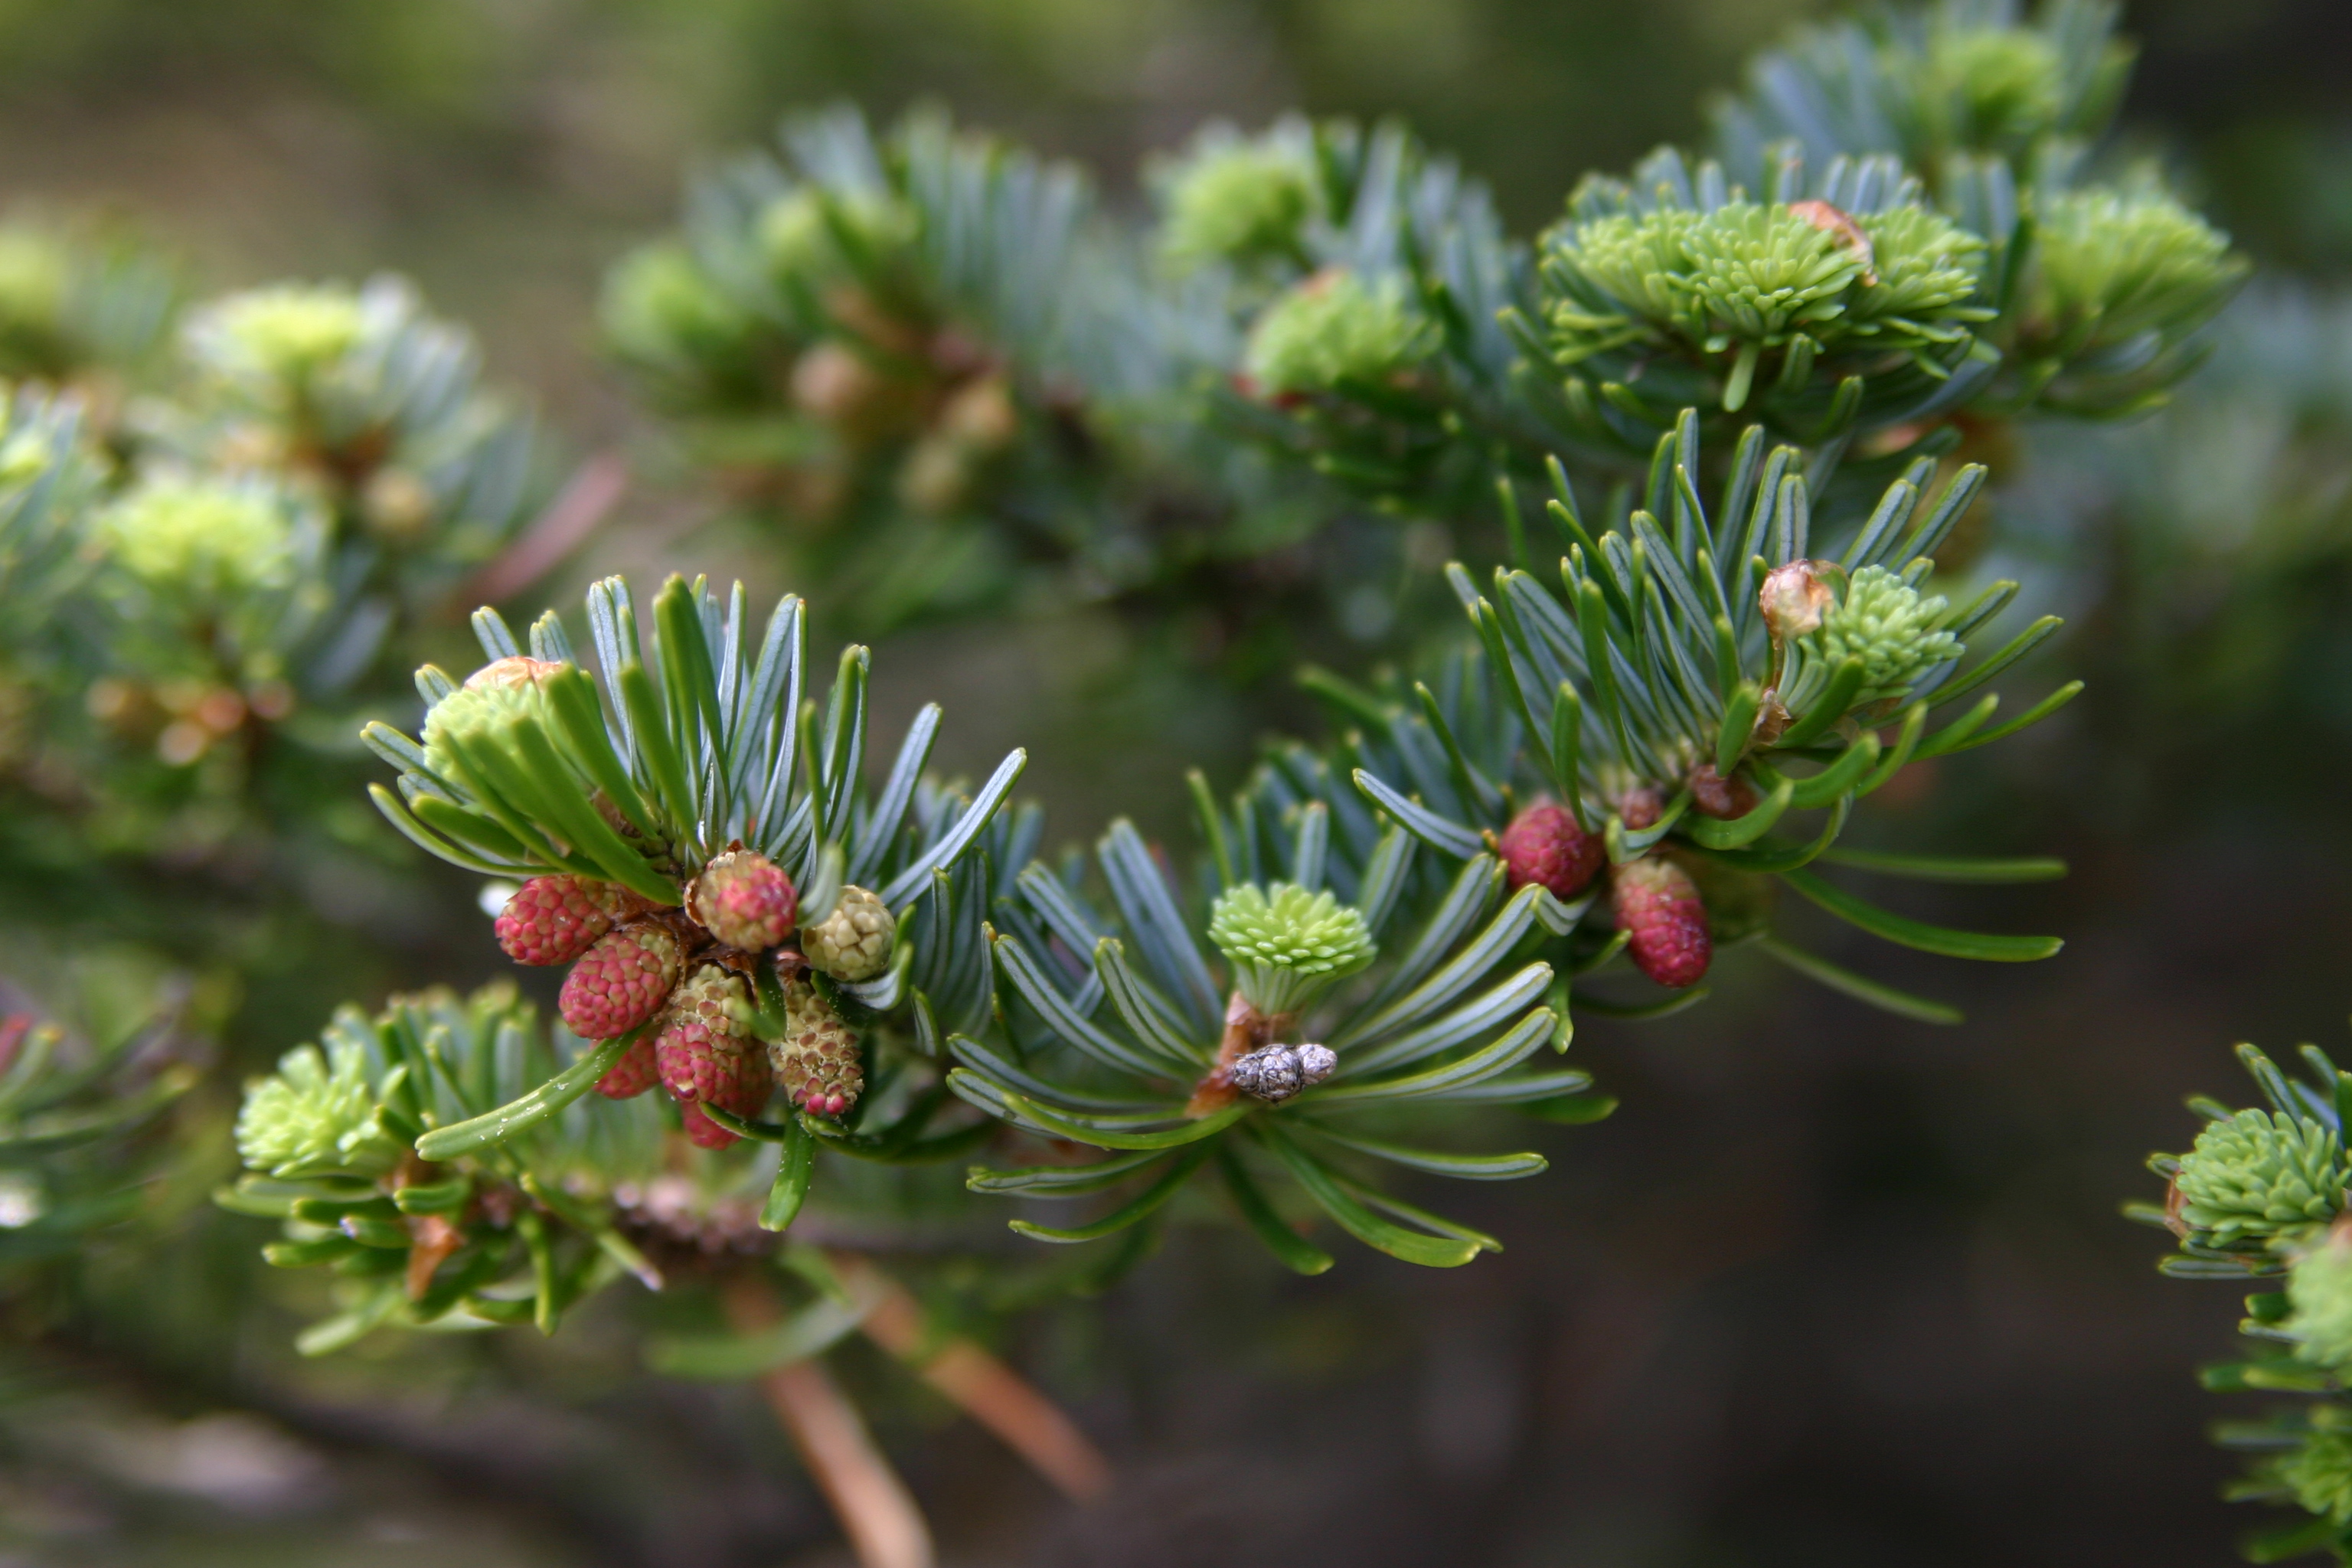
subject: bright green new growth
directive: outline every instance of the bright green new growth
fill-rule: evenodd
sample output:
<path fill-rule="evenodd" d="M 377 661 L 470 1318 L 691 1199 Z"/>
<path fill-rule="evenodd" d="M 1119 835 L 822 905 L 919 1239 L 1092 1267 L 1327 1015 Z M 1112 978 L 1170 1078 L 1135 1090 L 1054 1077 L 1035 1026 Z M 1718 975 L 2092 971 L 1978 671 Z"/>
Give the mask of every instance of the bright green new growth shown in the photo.
<path fill-rule="evenodd" d="M 51 443 L 44 432 L 27 427 L 0 442 L 0 486 L 11 486 L 32 480 L 48 470 L 55 457 Z"/>
<path fill-rule="evenodd" d="M 758 233 L 761 249 L 776 277 L 809 286 L 821 285 L 849 268 L 839 229 L 874 259 L 887 260 L 914 242 L 919 222 L 916 213 L 903 202 L 881 193 L 821 194 L 814 186 L 803 185 L 775 200 L 761 216 Z"/>
<path fill-rule="evenodd" d="M 777 199 L 761 213 L 757 230 L 762 252 L 779 276 L 806 279 L 830 266 L 835 250 L 827 232 L 822 203 L 815 190 L 804 186 Z"/>
<path fill-rule="evenodd" d="M 491 680 L 464 686 L 436 703 L 426 715 L 421 736 L 428 762 L 446 777 L 460 776 L 452 761 L 451 737 L 483 736 L 508 719 L 543 714 L 545 702 L 536 679 Z"/>
<path fill-rule="evenodd" d="M 2326 1222 L 2340 1209 L 2348 1172 L 2337 1133 L 2312 1120 L 2250 1109 L 2208 1125 L 2181 1161 L 2175 1182 L 2182 1202 L 2182 1215 L 2193 1228 L 2212 1233 L 2214 1245 L 2226 1247 L 2242 1240 L 2258 1240 Z"/>
<path fill-rule="evenodd" d="M 1827 344 L 1844 334 L 1895 331 L 1916 341 L 1946 341 L 1958 334 L 1950 322 L 1916 318 L 1943 314 L 1956 321 L 1979 318 L 1984 312 L 1954 310 L 1974 292 L 1984 242 L 1928 210 L 1905 206 L 1853 220 L 1869 251 L 1832 226 L 1822 226 L 1792 208 L 1738 200 L 1703 215 L 1677 207 L 1601 217 L 1569 230 L 1554 255 L 1634 315 L 1717 352 L 1732 338 L 1779 347 L 1801 331 Z M 1568 364 L 1640 335 L 1640 329 L 1625 319 L 1596 315 L 1565 300 L 1555 309 L 1556 356 Z"/>
<path fill-rule="evenodd" d="M 685 246 L 670 242 L 647 246 L 622 258 L 610 276 L 600 304 L 600 321 L 604 335 L 625 357 L 665 365 L 678 355 L 726 355 L 749 325 L 747 315 L 718 289 Z"/>
<path fill-rule="evenodd" d="M 1597 217 L 1554 231 L 1548 263 L 1561 295 L 1551 310 L 1553 357 L 1565 367 L 1635 341 L 1679 339 L 1687 350 L 1710 356 L 1737 349 L 1722 405 L 1735 411 L 1746 402 L 1762 352 L 1805 340 L 1817 349 L 1834 350 L 1859 341 L 1898 353 L 1954 342 L 1991 311 L 1966 303 L 1976 294 L 1985 242 L 1929 210 L 1905 205 L 1852 219 L 1822 205 L 1766 205 L 1740 198 L 1702 214 L 1679 205 Z"/>
<path fill-rule="evenodd" d="M 190 340 L 215 369 L 234 377 L 288 383 L 301 381 L 350 352 L 361 342 L 367 321 L 358 295 L 347 289 L 331 286 L 282 285 L 234 294 L 196 315 L 189 329 Z"/>
<path fill-rule="evenodd" d="M 1298 153 L 1275 144 L 1244 142 L 1202 151 L 1179 169 L 1170 185 L 1160 249 L 1164 261 L 1180 273 L 1218 262 L 1243 264 L 1291 258 L 1298 253 L 1301 230 L 1317 206 L 1312 170 Z"/>
<path fill-rule="evenodd" d="M 1958 323 L 1990 318 L 1990 310 L 1962 308 L 1977 289 L 1986 242 L 1927 208 L 1902 206 L 1856 219 L 1857 226 L 1871 242 L 1876 280 L 1855 293 L 1848 320 L 1854 331 L 1891 330 L 1928 342 L 1948 342 L 1962 334 Z"/>
<path fill-rule="evenodd" d="M 380 1125 L 376 1098 L 368 1082 L 362 1050 L 355 1042 L 339 1042 L 323 1057 L 317 1046 L 302 1046 L 281 1057 L 276 1074 L 249 1083 L 234 1133 L 240 1157 L 247 1166 L 281 1177 L 341 1169 L 374 1176 L 394 1168 L 405 1146 Z"/>
<path fill-rule="evenodd" d="M 1244 373 L 1262 394 L 1326 393 L 1348 383 L 1377 383 L 1389 379 L 1427 355 L 1435 345 L 1435 329 L 1406 303 L 1402 280 L 1391 278 L 1370 289 L 1351 272 L 1330 268 L 1301 282 L 1268 307 L 1253 328 L 1244 360 Z"/>
<path fill-rule="evenodd" d="M 2116 344 L 2149 330 L 2175 335 L 2200 322 L 2221 304 L 2247 270 L 2245 259 L 2230 255 L 2228 237 L 2160 191 L 2092 188 L 2053 196 L 2037 214 L 2038 273 L 2032 313 L 2049 332 L 2085 334 L 2088 345 Z"/>
<path fill-rule="evenodd" d="M 2014 27 L 1938 26 L 1917 65 L 1923 128 L 1932 142 L 1984 148 L 2023 144 L 2056 121 L 2064 105 L 2064 62 L 2053 40 L 2042 32 Z M 1901 52 L 1888 49 L 1884 64 L 1900 69 Z"/>
<path fill-rule="evenodd" d="M 1223 893 L 1213 908 L 1208 937 L 1234 965 L 1235 985 L 1253 1007 L 1267 1016 L 1295 1012 L 1331 983 L 1370 965 L 1378 952 L 1362 915 L 1325 891 L 1312 893 L 1292 883 L 1276 883 L 1266 889 L 1244 882 Z"/>
<path fill-rule="evenodd" d="M 1846 308 L 1845 295 L 1865 269 L 1860 254 L 1838 237 L 1785 208 L 1737 201 L 1717 209 L 1683 231 L 1681 275 L 1669 280 L 1689 301 L 1682 324 L 1692 336 L 1730 335 L 1777 346 L 1792 331 L 1835 317 Z"/>
<path fill-rule="evenodd" d="M 1717 110 L 1717 123 L 1737 164 L 1748 167 L 1764 149 L 1794 137 L 1814 156 L 1895 153 L 1932 184 L 1968 173 L 1949 161 L 1986 153 L 2017 161 L 2019 175 L 2032 179 L 2060 138 L 2080 143 L 2095 140 L 2107 124 L 2128 75 L 2133 48 L 2114 36 L 2116 7 L 2104 0 L 2064 0 L 2040 5 L 1946 0 L 1935 5 L 1875 7 L 1852 20 L 1801 28 L 1783 47 L 1750 62 L 1744 92 Z"/>
<path fill-rule="evenodd" d="M 12 375 L 56 375 L 73 363 L 73 334 L 68 321 L 79 259 L 55 233 L 29 226 L 0 227 L 0 369 Z"/>
<path fill-rule="evenodd" d="M 2311 1431 L 2296 1447 L 2267 1466 L 2272 1477 L 2291 1492 L 2302 1508 L 2338 1523 L 2352 1522 L 2352 1436 L 2332 1431 Z"/>
<path fill-rule="evenodd" d="M 2332 1229 L 2326 1239 L 2296 1260 L 2290 1274 L 2286 1291 L 2293 1311 L 2284 1327 L 2301 1340 L 2294 1352 L 2299 1360 L 2335 1369 L 2352 1363 L 2352 1235 Z"/>
<path fill-rule="evenodd" d="M 2344 1560 L 2352 1522 L 2352 1406 L 2343 1395 L 2352 1373 L 2352 1222 L 2342 1217 L 2345 1181 L 2352 1175 L 2335 1121 L 2344 1075 L 2315 1045 L 2300 1047 L 2310 1077 L 2294 1083 L 2263 1052 L 2245 1043 L 2235 1053 L 2275 1110 L 2245 1110 L 2208 1121 L 2191 1153 L 2152 1158 L 2151 1168 L 2173 1179 L 2166 1203 L 2129 1205 L 2131 1218 L 2171 1231 L 2179 1247 L 2160 1268 L 2176 1278 L 2263 1281 L 2245 1300 L 2240 1331 L 2255 1343 L 2243 1359 L 2206 1369 L 2208 1389 L 2302 1394 L 2315 1398 L 2214 1426 L 2215 1442 L 2260 1456 L 2245 1477 L 2224 1489 L 2227 1498 L 2294 1503 L 2317 1518 L 2266 1531 L 2248 1543 L 2247 1558 L 2276 1563 L 2323 1551 Z M 2222 1110 L 2217 1101 L 2199 1095 L 2189 1102 L 2210 1119 Z"/>
<path fill-rule="evenodd" d="M 64 246 L 49 234 L 26 228 L 0 229 L 0 332 L 53 331 L 66 295 L 71 260 Z"/>
<path fill-rule="evenodd" d="M 1850 656 L 1863 658 L 1865 670 L 1859 702 L 1901 693 L 1932 667 L 1959 658 L 1965 648 L 1958 638 L 1939 625 L 1948 606 L 1944 596 L 1925 596 L 1897 574 L 1873 564 L 1853 574 L 1843 600 L 1829 611 L 1813 637 L 1826 663 L 1832 668 Z"/>
<path fill-rule="evenodd" d="M 1781 208 L 1736 201 L 1706 215 L 1675 208 L 1601 217 L 1570 230 L 1555 252 L 1556 260 L 1582 277 L 1621 307 L 1613 313 L 1596 312 L 1570 299 L 1554 308 L 1555 355 L 1565 365 L 1662 330 L 1719 353 L 1734 336 L 1752 344 L 1774 346 L 1844 311 L 1846 293 L 1864 272 L 1861 257 L 1829 232 Z"/>
<path fill-rule="evenodd" d="M 283 504 L 268 491 L 255 486 L 193 477 L 165 477 L 148 479 L 106 510 L 99 520 L 99 534 L 110 559 L 150 588 L 199 600 L 226 601 L 254 590 L 283 588 L 292 580 L 295 563 L 294 531 Z"/>
<path fill-rule="evenodd" d="M 1571 229 L 1556 255 L 1623 309 L 1617 312 L 1591 313 L 1565 300 L 1554 309 L 1555 358 L 1569 365 L 1643 335 L 1635 317 L 1676 323 L 1684 321 L 1688 297 L 1683 281 L 1689 267 L 1686 237 L 1703 221 L 1697 213 L 1679 208 L 1663 208 L 1641 215 L 1615 214 Z"/>

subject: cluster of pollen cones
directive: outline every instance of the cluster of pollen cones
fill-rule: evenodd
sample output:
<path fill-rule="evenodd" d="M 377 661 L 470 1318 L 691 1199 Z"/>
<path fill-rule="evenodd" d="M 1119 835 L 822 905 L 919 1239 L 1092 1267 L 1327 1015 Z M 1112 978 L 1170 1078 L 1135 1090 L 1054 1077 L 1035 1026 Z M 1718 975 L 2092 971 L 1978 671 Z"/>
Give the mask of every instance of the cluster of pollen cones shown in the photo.
<path fill-rule="evenodd" d="M 709 1106 L 739 1118 L 756 1118 L 780 1086 L 795 1109 L 837 1118 L 852 1109 L 864 1085 L 856 1032 L 805 976 L 812 967 L 843 982 L 869 979 L 887 965 L 893 926 L 878 899 L 862 888 L 844 888 L 839 905 L 820 921 L 800 928 L 798 893 L 786 873 L 761 855 L 737 847 L 717 858 L 683 889 L 680 906 L 660 906 L 617 884 L 563 874 L 534 878 L 515 893 L 496 921 L 499 944 L 516 962 L 534 965 L 572 964 L 560 992 L 559 1009 L 571 1030 L 591 1041 L 637 1036 L 595 1088 L 612 1099 L 632 1098 L 660 1084 L 678 1104 L 686 1135 L 699 1147 L 724 1148 L 736 1138 L 705 1112 Z M 784 1024 L 780 1037 L 762 1042 L 753 1032 L 755 980 L 766 962 L 783 984 Z"/>
<path fill-rule="evenodd" d="M 1580 896 L 1605 869 L 1615 927 L 1627 933 L 1627 954 L 1638 969 L 1655 984 L 1678 990 L 1696 984 L 1709 969 L 1713 944 L 1706 912 L 1696 882 L 1681 864 L 1654 850 L 1625 864 L 1610 867 L 1601 836 L 1585 830 L 1569 807 L 1546 800 L 1522 810 L 1499 837 L 1498 848 L 1513 889 L 1538 883 L 1564 901 Z M 1659 809 L 1654 795 L 1639 791 L 1620 807 L 1629 828 L 1654 824 Z M 1715 779 L 1709 767 L 1708 779 L 1730 807 L 1733 791 L 1746 785 Z"/>

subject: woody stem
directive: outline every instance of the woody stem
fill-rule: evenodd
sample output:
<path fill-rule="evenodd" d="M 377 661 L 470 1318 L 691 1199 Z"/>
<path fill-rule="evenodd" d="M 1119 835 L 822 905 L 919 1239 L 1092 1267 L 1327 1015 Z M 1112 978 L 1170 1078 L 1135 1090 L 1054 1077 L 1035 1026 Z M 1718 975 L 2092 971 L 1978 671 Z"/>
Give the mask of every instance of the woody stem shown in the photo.
<path fill-rule="evenodd" d="M 905 1485 L 875 1444 L 862 1418 L 818 1359 L 807 1358 L 772 1369 L 759 1377 L 761 1387 L 850 1540 L 861 1568 L 933 1568 L 937 1557 L 927 1524 Z M 724 1297 L 729 1320 L 739 1331 L 751 1332 L 768 1327 L 782 1316 L 773 1290 L 765 1280 L 745 1273 L 731 1282 Z"/>
<path fill-rule="evenodd" d="M 935 1343 L 926 1332 L 921 1309 L 906 1289 L 860 1258 L 836 1254 L 829 1258 L 835 1273 L 859 1300 L 872 1303 L 861 1325 L 866 1334 L 1007 1445 L 1066 1495 L 1081 1502 L 1102 1495 L 1113 1483 L 1109 1463 L 1068 1415 L 1030 1383 L 969 1339 L 958 1336 Z"/>

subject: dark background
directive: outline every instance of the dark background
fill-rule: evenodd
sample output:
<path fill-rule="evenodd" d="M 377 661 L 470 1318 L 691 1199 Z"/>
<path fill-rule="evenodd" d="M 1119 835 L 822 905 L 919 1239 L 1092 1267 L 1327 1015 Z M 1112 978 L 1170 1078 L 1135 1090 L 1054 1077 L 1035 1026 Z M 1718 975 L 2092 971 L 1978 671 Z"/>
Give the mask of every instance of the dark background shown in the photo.
<path fill-rule="evenodd" d="M 2128 510 L 2093 519 L 2075 565 L 2105 584 L 2047 666 L 2095 682 L 2051 732 L 1942 770 L 1882 817 L 1916 847 L 2067 855 L 2076 875 L 2051 888 L 1889 893 L 1920 917 L 2067 935 L 2062 957 L 2017 972 L 1878 952 L 1793 917 L 1829 952 L 1969 1007 L 1962 1028 L 1911 1026 L 1729 959 L 1713 1004 L 1659 1025 L 1585 1024 L 1575 1050 L 1626 1107 L 1601 1127 L 1542 1132 L 1551 1174 L 1455 1203 L 1510 1249 L 1464 1271 L 1430 1275 L 1358 1251 L 1319 1281 L 1278 1280 L 1244 1250 L 1183 1237 L 1108 1299 L 1038 1320 L 1020 1352 L 1120 1460 L 1124 1486 L 1108 1506 L 1072 1511 L 973 1431 L 899 1398 L 882 1419 L 954 1563 L 1000 1564 L 2192 1564 L 2226 1563 L 2252 1514 L 2217 1500 L 2233 1462 L 2202 1439 L 2223 1404 L 2195 1388 L 2194 1363 L 2229 1352 L 2233 1293 L 2157 1278 L 2161 1238 L 2116 1218 L 2118 1199 L 2155 1195 L 2143 1155 L 2189 1140 L 2189 1090 L 2241 1098 L 2230 1041 L 2343 1043 L 2352 968 L 2347 823 L 2347 545 L 2340 489 L 2327 541 L 2282 587 L 2132 570 Z M 53 211 L 111 205 L 188 252 L 208 282 L 407 271 L 583 447 L 627 438 L 633 416 L 594 354 L 590 317 L 601 268 L 669 216 L 683 166 L 761 134 L 783 109 L 846 96 L 882 114 L 924 98 L 1087 163 L 1131 201 L 1138 159 L 1219 113 L 1254 123 L 1284 108 L 1406 117 L 1493 182 L 1523 232 L 1547 221 L 1578 174 L 1702 132 L 1701 101 L 1811 5 L 1783 0 L 311 0 L 0 5 L 0 195 Z M 518 1394 L 489 1381 L 401 1392 L 328 1365 L 296 1384 L 226 1369 L 174 1384 L 107 1366 L 31 1404 L 56 1470 L 0 1479 L 0 1503 L 62 1520 L 34 1563 L 756 1564 L 845 1560 L 772 1428 L 748 1399 L 613 1376 L 590 1320 L 573 1348 L 517 1344 Z M 2272 274 L 2327 295 L 2352 260 L 2352 12 L 2341 5 L 2177 0 L 2126 8 L 2144 53 L 2124 125 Z M 1173 823 L 1181 759 L 1240 756 L 1249 737 L 1125 734 L 1115 769 L 1061 742 L 1087 715 L 1082 630 L 936 633 L 880 652 L 893 702 L 947 697 L 952 759 L 968 764 L 1028 740 L 1062 834 L 1088 833 L 1112 809 Z M 662 567 L 704 558 L 665 513 L 625 512 L 596 564 Z M 2205 680 L 2222 600 L 2284 649 L 2235 681 Z"/>

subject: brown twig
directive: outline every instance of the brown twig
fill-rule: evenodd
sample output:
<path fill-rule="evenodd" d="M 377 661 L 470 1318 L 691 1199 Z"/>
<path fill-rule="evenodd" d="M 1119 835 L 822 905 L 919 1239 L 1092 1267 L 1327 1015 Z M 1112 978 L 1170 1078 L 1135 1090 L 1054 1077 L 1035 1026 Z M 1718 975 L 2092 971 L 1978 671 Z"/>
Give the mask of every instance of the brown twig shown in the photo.
<path fill-rule="evenodd" d="M 787 1363 L 761 1375 L 761 1386 L 849 1538 L 862 1568 L 933 1568 L 935 1554 L 929 1529 L 910 1493 L 875 1444 L 859 1415 L 816 1357 Z M 748 1271 L 738 1275 L 724 1294 L 729 1318 L 738 1331 L 753 1332 L 772 1325 L 782 1314 L 772 1286 Z"/>
<path fill-rule="evenodd" d="M 1083 1503 L 1108 1491 L 1114 1479 L 1107 1458 L 1059 1407 L 1015 1372 L 969 1339 L 958 1336 L 935 1344 L 927 1333 L 920 1307 L 905 1289 L 862 1258 L 836 1254 L 828 1258 L 835 1273 L 856 1298 L 872 1303 L 860 1327 L 877 1344 L 917 1371 L 931 1386 L 1004 1442 L 1066 1495 Z"/>

